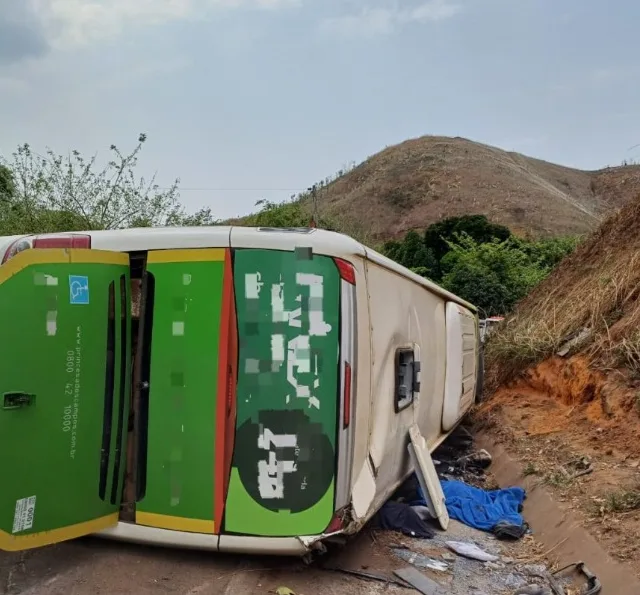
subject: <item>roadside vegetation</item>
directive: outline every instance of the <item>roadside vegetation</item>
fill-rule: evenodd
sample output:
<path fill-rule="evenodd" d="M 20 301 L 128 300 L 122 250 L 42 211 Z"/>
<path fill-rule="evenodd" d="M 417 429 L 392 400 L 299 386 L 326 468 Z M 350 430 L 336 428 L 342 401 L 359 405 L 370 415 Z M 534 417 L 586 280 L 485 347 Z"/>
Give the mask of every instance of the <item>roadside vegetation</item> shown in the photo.
<path fill-rule="evenodd" d="M 432 225 L 422 235 L 414 231 L 408 233 L 402 241 L 386 242 L 381 249 L 389 257 L 417 273 L 430 279 L 477 306 L 485 316 L 505 315 L 540 282 L 545 279 L 557 264 L 578 245 L 578 237 L 569 237 L 531 240 L 516 237 L 506 227 L 492 223 L 483 215 L 469 215 L 445 219 Z"/>
<path fill-rule="evenodd" d="M 487 359 L 492 363 L 487 379 L 487 389 L 492 390 L 503 384 L 524 369 L 537 364 L 554 354 L 564 346 L 568 355 L 579 353 L 587 357 L 591 364 L 604 371 L 619 369 L 633 381 L 640 380 L 640 239 L 637 232 L 640 221 L 640 200 L 635 200 L 613 215 L 570 256 L 561 263 L 549 277 L 522 300 L 492 337 L 487 346 Z"/>
<path fill-rule="evenodd" d="M 0 157 L 0 235 L 43 233 L 65 231 L 112 229 L 174 225 L 208 225 L 216 222 L 209 208 L 204 208 L 193 214 L 188 214 L 179 201 L 178 179 L 164 189 L 156 183 L 155 177 L 147 180 L 136 173 L 138 157 L 147 139 L 146 134 L 140 134 L 133 150 L 124 153 L 113 144 L 110 148 L 110 157 L 106 165 L 99 166 L 96 155 L 88 159 L 75 150 L 64 156 L 49 150 L 40 155 L 27 144 L 20 145 L 9 157 Z"/>

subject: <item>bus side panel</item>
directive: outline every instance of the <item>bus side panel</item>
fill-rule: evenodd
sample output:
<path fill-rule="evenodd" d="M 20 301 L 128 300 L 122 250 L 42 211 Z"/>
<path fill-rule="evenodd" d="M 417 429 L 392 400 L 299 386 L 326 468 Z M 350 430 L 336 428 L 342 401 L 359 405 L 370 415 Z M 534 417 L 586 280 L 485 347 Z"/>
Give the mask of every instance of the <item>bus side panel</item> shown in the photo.
<path fill-rule="evenodd" d="M 340 293 L 340 275 L 332 258 L 302 252 L 255 249 L 237 249 L 234 254 L 234 275 L 239 345 L 236 435 L 230 482 L 225 509 L 225 533 L 279 537 L 321 534 L 330 523 L 334 512 L 339 375 Z"/>
<path fill-rule="evenodd" d="M 409 427 L 416 421 L 428 444 L 433 444 L 440 436 L 444 374 L 444 346 L 445 336 L 443 300 L 415 282 L 368 261 L 367 274 L 372 340 L 372 411 L 370 427 L 369 455 L 377 471 L 376 484 L 376 504 L 380 504 L 411 469 L 407 450 L 407 438 Z M 407 408 L 396 411 L 396 359 L 398 350 L 413 350 L 421 365 L 421 391 Z"/>

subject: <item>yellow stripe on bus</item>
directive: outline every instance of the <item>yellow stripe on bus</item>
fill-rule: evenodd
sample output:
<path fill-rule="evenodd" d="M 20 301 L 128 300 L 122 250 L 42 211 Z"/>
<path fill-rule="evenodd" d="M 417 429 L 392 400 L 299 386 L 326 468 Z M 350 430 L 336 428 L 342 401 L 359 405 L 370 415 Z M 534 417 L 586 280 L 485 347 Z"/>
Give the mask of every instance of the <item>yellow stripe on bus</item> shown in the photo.
<path fill-rule="evenodd" d="M 90 264 L 129 265 L 129 257 L 126 253 L 87 249 L 27 249 L 17 254 L 5 263 L 0 266 L 0 284 L 4 283 L 14 275 L 31 266 L 50 264 Z"/>
<path fill-rule="evenodd" d="M 192 249 L 158 250 L 148 251 L 147 263 L 165 263 L 188 262 L 206 262 L 223 261 L 225 257 L 225 248 L 202 249 L 198 248 Z"/>
<path fill-rule="evenodd" d="M 194 533 L 211 534 L 215 533 L 214 520 L 204 520 L 142 512 L 136 512 L 136 524 L 157 528 Z"/>
<path fill-rule="evenodd" d="M 89 249 L 70 249 L 68 251 L 70 258 L 70 263 L 87 264 L 99 264 L 120 265 L 129 266 L 129 256 L 127 253 L 112 251 Z"/>
<path fill-rule="evenodd" d="M 117 525 L 119 515 L 117 512 L 109 515 L 92 520 L 56 529 L 25 535 L 13 535 L 0 530 L 0 550 L 9 551 L 20 551 L 53 544 L 78 538 L 89 534 L 96 533 L 113 526 Z"/>

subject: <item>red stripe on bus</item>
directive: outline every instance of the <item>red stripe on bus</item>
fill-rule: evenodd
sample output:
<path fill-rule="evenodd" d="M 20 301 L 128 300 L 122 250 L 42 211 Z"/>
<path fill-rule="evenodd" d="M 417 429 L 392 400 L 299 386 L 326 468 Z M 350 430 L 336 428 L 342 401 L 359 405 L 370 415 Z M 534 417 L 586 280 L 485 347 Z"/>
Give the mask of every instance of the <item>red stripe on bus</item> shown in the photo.
<path fill-rule="evenodd" d="M 233 295 L 232 290 L 232 274 L 230 252 L 227 248 L 225 253 L 223 280 L 223 289 L 219 340 L 217 397 L 215 426 L 216 430 L 215 436 L 214 503 L 214 525 L 216 533 L 219 533 L 222 521 L 228 480 L 226 479 L 225 466 L 226 435 L 227 427 L 226 421 L 228 408 L 228 396 L 230 388 L 230 332 L 232 328 L 231 321 Z"/>
<path fill-rule="evenodd" d="M 223 469 L 224 477 L 224 499 L 225 503 L 229 485 L 235 442 L 237 403 L 238 355 L 238 336 L 237 321 L 232 266 L 230 262 L 229 267 L 231 280 L 229 289 L 230 293 L 229 340 L 229 347 L 228 351 L 229 357 L 229 381 L 227 389 L 227 402 L 225 440 L 224 463 Z"/>

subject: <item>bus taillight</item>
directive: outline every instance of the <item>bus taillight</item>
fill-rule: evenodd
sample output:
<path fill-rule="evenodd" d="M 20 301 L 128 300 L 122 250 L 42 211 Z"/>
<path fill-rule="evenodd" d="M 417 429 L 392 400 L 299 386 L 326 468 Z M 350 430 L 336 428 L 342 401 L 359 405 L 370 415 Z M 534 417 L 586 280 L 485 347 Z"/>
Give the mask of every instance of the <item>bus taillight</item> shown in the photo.
<path fill-rule="evenodd" d="M 19 239 L 12 243 L 6 251 L 2 260 L 2 265 L 6 262 L 22 251 L 29 249 L 91 249 L 91 236 L 84 234 L 65 234 L 62 235 L 27 236 Z"/>
<path fill-rule="evenodd" d="M 68 235 L 37 236 L 33 242 L 33 249 L 91 249 L 91 236 L 83 234 L 70 234 Z"/>
<path fill-rule="evenodd" d="M 356 284 L 355 268 L 351 263 L 345 260 L 340 258 L 334 257 L 333 259 L 338 269 L 341 278 L 348 283 L 352 285 Z"/>

